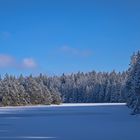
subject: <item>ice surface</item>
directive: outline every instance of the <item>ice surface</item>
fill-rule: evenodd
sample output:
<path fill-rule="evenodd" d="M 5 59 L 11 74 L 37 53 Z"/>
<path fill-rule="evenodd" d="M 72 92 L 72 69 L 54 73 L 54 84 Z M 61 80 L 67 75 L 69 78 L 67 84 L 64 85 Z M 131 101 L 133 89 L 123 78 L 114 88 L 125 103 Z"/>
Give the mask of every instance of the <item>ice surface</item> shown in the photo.
<path fill-rule="evenodd" d="M 140 138 L 139 132 L 140 128 L 140 115 L 134 116 L 130 115 L 130 110 L 123 104 L 63 104 L 59 106 L 55 105 L 47 106 L 41 106 L 19 107 L 12 107 L 0 108 L 0 140 L 4 140 L 5 139 L 9 140 L 32 139 L 39 139 L 37 140 L 45 139 L 68 140 L 139 140 Z"/>

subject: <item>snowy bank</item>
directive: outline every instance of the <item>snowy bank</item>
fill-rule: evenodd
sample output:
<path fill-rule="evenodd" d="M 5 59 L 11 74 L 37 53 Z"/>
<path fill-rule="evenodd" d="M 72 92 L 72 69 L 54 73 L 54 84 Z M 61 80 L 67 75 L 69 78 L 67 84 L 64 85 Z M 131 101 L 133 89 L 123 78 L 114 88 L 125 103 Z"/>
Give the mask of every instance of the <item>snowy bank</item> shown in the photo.
<path fill-rule="evenodd" d="M 37 108 L 52 107 L 81 107 L 79 106 L 83 107 L 90 106 L 88 107 L 93 106 L 119 106 L 126 105 L 126 103 L 63 103 L 65 104 L 55 105 L 35 105 L 31 106 L 33 105 L 29 106 L 12 106 L 0 107 L 0 110 L 11 109 L 18 109 L 33 108 Z"/>

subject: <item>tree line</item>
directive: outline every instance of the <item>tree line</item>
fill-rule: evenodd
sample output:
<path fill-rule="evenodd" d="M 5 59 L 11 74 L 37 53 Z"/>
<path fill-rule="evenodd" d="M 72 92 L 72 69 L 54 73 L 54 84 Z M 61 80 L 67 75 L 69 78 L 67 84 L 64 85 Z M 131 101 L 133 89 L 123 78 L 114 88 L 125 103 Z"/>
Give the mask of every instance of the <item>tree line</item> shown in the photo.
<path fill-rule="evenodd" d="M 58 92 L 54 91 L 54 90 L 47 87 L 43 82 L 43 81 L 40 76 L 38 77 L 34 77 L 31 75 L 28 77 L 24 77 L 21 75 L 17 78 L 13 76 L 9 76 L 7 73 L 4 78 L 0 80 L 0 105 L 3 106 L 11 106 L 30 105 L 42 104 L 46 105 L 55 104 L 60 104 L 61 102 L 61 98 Z"/>
<path fill-rule="evenodd" d="M 125 72 L 121 73 L 117 73 L 114 71 L 110 73 L 105 73 L 107 72 L 101 73 L 102 72 L 96 73 L 94 70 L 93 72 L 85 73 L 80 73 L 68 75 L 67 76 L 63 74 L 62 76 L 58 77 L 51 77 L 46 80 L 47 86 L 50 87 L 51 87 L 59 92 L 61 96 L 62 101 L 66 103 L 88 103 L 115 102 L 125 102 L 126 100 L 126 94 L 124 91 L 125 84 L 127 77 L 127 73 Z"/>
<path fill-rule="evenodd" d="M 0 78 L 0 106 L 21 105 L 28 105 L 43 104 L 47 105 L 52 104 L 59 104 L 63 102 L 66 103 L 102 103 L 109 102 L 111 103 L 116 102 L 120 103 L 121 102 L 127 102 L 128 106 L 133 109 L 133 113 L 140 113 L 140 53 L 139 51 L 131 56 L 131 61 L 130 66 L 128 70 L 123 72 L 118 72 L 113 71 L 109 73 L 107 72 L 98 72 L 94 71 L 86 73 L 80 72 L 75 74 L 56 76 L 49 77 L 49 76 L 41 74 L 33 77 L 32 75 L 25 77 L 21 75 L 17 77 L 6 74 L 4 78 Z"/>

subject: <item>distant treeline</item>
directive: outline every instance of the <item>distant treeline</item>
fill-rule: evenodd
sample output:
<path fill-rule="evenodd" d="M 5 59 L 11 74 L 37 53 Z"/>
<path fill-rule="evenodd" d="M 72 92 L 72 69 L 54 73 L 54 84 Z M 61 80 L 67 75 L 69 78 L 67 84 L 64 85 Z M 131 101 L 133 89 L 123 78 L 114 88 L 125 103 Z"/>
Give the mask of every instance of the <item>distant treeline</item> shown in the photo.
<path fill-rule="evenodd" d="M 133 108 L 133 113 L 140 113 L 140 52 L 135 53 L 131 59 L 130 68 L 126 71 L 119 73 L 113 71 L 109 73 L 105 72 L 96 72 L 94 71 L 87 73 L 78 72 L 77 74 L 66 75 L 49 77 L 45 75 L 41 74 L 38 76 L 34 77 L 31 75 L 27 77 L 23 77 L 21 74 L 17 79 L 17 77 L 6 74 L 4 78 L 0 80 L 0 102 L 1 106 L 7 106 L 28 105 L 43 104 L 47 105 L 52 104 L 60 104 L 61 102 L 70 103 L 92 103 L 119 102 L 117 103 L 123 102 L 127 102 L 129 107 Z"/>

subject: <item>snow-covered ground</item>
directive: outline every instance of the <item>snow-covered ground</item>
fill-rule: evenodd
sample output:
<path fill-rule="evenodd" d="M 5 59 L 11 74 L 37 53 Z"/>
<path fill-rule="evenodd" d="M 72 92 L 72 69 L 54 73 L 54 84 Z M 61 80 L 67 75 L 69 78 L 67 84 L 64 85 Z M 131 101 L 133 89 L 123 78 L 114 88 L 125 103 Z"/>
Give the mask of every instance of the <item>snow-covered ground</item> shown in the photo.
<path fill-rule="evenodd" d="M 19 109 L 24 108 L 30 108 L 45 107 L 69 107 L 74 106 L 72 107 L 76 106 L 74 107 L 78 106 L 76 107 L 81 106 L 107 106 L 118 105 L 116 106 L 121 105 L 126 105 L 126 103 L 62 103 L 64 104 L 56 105 L 55 104 L 49 105 L 36 105 L 22 106 L 10 106 L 0 107 L 0 110 L 5 109 L 3 110 L 8 109 L 16 109 L 21 108 Z"/>
<path fill-rule="evenodd" d="M 59 107 L 57 108 L 64 107 L 84 107 L 88 106 L 86 107 L 90 106 L 88 107 L 95 106 L 110 106 L 114 105 L 115 106 L 126 105 L 126 103 L 62 103 L 64 104 L 56 105 L 39 105 L 25 106 L 12 106 L 0 107 L 0 114 L 3 113 L 9 113 L 9 111 L 11 111 L 16 112 L 17 110 L 20 111 L 26 110 L 34 108 L 44 108 Z"/>
<path fill-rule="evenodd" d="M 0 140 L 5 140 L 3 139 L 12 140 L 18 140 L 25 139 L 23 140 L 31 139 L 35 139 L 39 140 L 43 139 L 70 140 L 128 140 L 139 140 L 140 138 L 139 132 L 140 128 L 140 115 L 134 116 L 130 115 L 130 110 L 126 107 L 125 103 L 117 104 L 104 104 L 64 104 L 60 105 L 42 106 L 14 107 L 8 107 L 0 108 Z"/>

